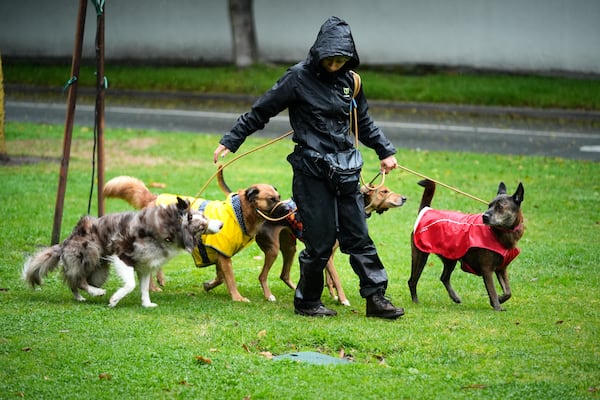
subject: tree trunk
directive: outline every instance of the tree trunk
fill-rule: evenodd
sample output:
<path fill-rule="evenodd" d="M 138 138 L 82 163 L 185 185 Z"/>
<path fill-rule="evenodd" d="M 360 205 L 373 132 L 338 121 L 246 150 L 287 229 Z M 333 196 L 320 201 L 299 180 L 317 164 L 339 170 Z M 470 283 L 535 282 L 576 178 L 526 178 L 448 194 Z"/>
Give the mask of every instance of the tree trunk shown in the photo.
<path fill-rule="evenodd" d="M 241 68 L 249 67 L 258 61 L 258 52 L 253 10 L 253 0 L 229 0 L 229 14 L 232 31 L 234 56 L 234 60 L 236 67 Z"/>
<path fill-rule="evenodd" d="M 0 53 L 0 161 L 9 161 L 6 144 L 5 137 L 5 113 L 4 90 L 3 81 L 2 58 Z"/>

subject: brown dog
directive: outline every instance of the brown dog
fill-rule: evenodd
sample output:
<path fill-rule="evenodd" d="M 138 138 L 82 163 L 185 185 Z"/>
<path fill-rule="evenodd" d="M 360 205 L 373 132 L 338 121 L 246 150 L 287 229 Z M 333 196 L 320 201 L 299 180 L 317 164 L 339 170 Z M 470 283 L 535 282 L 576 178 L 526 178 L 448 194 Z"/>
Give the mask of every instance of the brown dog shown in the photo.
<path fill-rule="evenodd" d="M 288 212 L 288 218 L 267 222 L 261 226 L 255 238 L 257 244 L 261 249 L 265 256 L 263 267 L 259 276 L 259 281 L 263 290 L 264 297 L 271 302 L 276 300 L 269 287 L 267 281 L 268 275 L 280 251 L 283 258 L 282 270 L 280 277 L 290 288 L 295 289 L 296 285 L 290 278 L 290 273 L 296 250 L 297 238 L 301 238 L 301 230 L 298 226 L 295 204 L 290 200 L 281 203 L 284 203 L 278 212 Z M 402 206 L 407 201 L 405 197 L 392 191 L 384 186 L 372 188 L 362 185 L 361 190 L 364 199 L 365 211 L 368 217 L 374 212 L 381 214 L 389 209 Z M 333 255 L 338 246 L 337 242 L 326 265 L 326 282 L 330 295 L 344 305 L 350 304 L 343 290 L 339 276 L 333 262 Z M 218 177 L 219 186 L 227 194 L 231 191 L 224 180 L 222 170 L 219 170 Z"/>
<path fill-rule="evenodd" d="M 418 303 L 417 284 L 430 253 L 437 254 L 442 260 L 444 267 L 440 278 L 452 300 L 458 304 L 462 301 L 451 286 L 450 278 L 458 260 L 461 262 L 461 269 L 483 277 L 491 306 L 497 311 L 503 311 L 501 305 L 511 297 L 511 291 L 507 271 L 508 264 L 520 253 L 516 245 L 523 234 L 523 217 L 520 205 L 523 200 L 524 190 L 521 182 L 513 196 L 507 195 L 505 183 L 500 183 L 497 195 L 483 214 L 464 214 L 456 212 L 434 210 L 429 207 L 435 192 L 435 183 L 429 180 L 425 180 L 418 183 L 425 188 L 421 202 L 419 214 L 411 237 L 412 255 L 412 269 L 408 284 L 413 302 Z M 503 295 L 498 297 L 493 280 L 494 272 L 503 290 Z"/>
<path fill-rule="evenodd" d="M 232 300 L 246 302 L 250 301 L 239 293 L 233 272 L 231 258 L 251 242 L 264 222 L 264 215 L 268 216 L 271 212 L 280 202 L 280 195 L 273 186 L 266 184 L 255 184 L 246 189 L 242 189 L 229 195 L 225 201 L 211 201 L 184 196 L 179 196 L 192 201 L 192 208 L 198 208 L 209 218 L 219 219 L 224 223 L 223 228 L 220 232 L 203 238 L 202 242 L 193 253 L 195 263 L 199 268 L 216 264 L 216 278 L 204 284 L 204 289 L 208 291 L 225 282 Z M 121 198 L 136 208 L 143 208 L 172 202 L 178 196 L 166 194 L 156 195 L 151 193 L 144 183 L 135 177 L 121 176 L 112 179 L 106 183 L 103 193 L 105 197 Z"/>

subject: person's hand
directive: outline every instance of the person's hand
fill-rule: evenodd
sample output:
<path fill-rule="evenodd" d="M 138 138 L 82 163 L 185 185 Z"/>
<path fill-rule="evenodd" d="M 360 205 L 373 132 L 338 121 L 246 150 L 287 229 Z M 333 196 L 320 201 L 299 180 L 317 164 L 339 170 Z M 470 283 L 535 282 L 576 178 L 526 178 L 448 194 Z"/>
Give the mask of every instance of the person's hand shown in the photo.
<path fill-rule="evenodd" d="M 380 161 L 380 167 L 382 172 L 386 174 L 387 174 L 393 169 L 397 168 L 398 164 L 396 159 L 394 155 L 392 155 Z"/>
<path fill-rule="evenodd" d="M 215 150 L 213 156 L 213 162 L 216 163 L 217 163 L 219 156 L 224 157 L 231 151 L 223 145 L 221 144 L 219 144 Z"/>

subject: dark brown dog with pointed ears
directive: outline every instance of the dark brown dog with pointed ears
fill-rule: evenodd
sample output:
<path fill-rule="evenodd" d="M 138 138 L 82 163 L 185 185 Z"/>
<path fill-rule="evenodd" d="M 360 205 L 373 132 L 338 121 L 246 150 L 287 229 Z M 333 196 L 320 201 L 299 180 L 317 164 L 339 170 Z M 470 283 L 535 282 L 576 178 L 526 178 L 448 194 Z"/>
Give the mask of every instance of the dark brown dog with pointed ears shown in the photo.
<path fill-rule="evenodd" d="M 504 311 L 501 305 L 511 297 L 511 292 L 507 270 L 508 265 L 520 252 L 516 246 L 524 231 L 523 216 L 520 205 L 523 200 L 524 189 L 520 182 L 513 196 L 507 194 L 505 183 L 500 183 L 497 195 L 483 214 L 463 214 L 458 212 L 434 210 L 429 207 L 435 192 L 435 183 L 429 180 L 419 181 L 419 185 L 426 187 L 422 197 L 419 214 L 411 237 L 412 255 L 412 269 L 408 284 L 413 302 L 418 303 L 417 284 L 430 253 L 437 254 L 442 260 L 444 267 L 440 278 L 452 300 L 459 304 L 461 300 L 452 287 L 450 281 L 451 275 L 459 260 L 463 270 L 483 277 L 491 306 L 497 311 Z M 493 279 L 495 273 L 504 293 L 498 297 Z"/>

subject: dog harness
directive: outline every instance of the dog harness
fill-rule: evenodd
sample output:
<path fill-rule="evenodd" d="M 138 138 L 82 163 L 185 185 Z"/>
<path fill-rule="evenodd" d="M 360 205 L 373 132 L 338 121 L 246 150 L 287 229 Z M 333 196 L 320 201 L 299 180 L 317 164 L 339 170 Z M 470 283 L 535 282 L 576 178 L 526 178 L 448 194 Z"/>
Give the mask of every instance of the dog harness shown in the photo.
<path fill-rule="evenodd" d="M 472 248 L 483 248 L 495 252 L 503 257 L 502 268 L 506 266 L 519 255 L 520 250 L 516 248 L 507 249 L 497 239 L 491 227 L 483 223 L 482 214 L 467 214 L 451 211 L 437 210 L 426 207 L 420 211 L 414 226 L 414 242 L 417 248 L 423 252 L 437 254 L 452 260 L 459 260 Z M 461 260 L 461 267 L 464 271 L 478 275 L 474 269 Z"/>
<path fill-rule="evenodd" d="M 219 220 L 223 222 L 223 228 L 217 233 L 203 235 L 192 253 L 192 256 L 197 267 L 205 267 L 215 264 L 217 259 L 217 255 L 220 254 L 230 258 L 250 244 L 254 238 L 247 233 L 246 227 L 244 222 L 240 199 L 237 193 L 232 193 L 223 201 L 211 201 L 203 199 L 198 199 L 188 196 L 178 196 L 191 202 L 191 207 L 204 213 L 207 218 Z M 176 202 L 177 195 L 167 194 L 160 194 L 156 200 L 156 205 L 165 204 L 170 204 Z"/>

